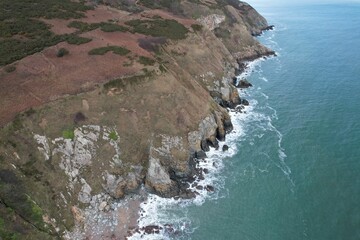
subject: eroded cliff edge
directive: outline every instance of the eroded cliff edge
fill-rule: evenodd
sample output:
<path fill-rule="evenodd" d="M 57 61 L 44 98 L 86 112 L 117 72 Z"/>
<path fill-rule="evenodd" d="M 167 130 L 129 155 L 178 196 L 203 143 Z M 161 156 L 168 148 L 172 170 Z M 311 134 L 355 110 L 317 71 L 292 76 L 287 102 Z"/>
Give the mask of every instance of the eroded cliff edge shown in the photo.
<path fill-rule="evenodd" d="M 106 79 L 101 82 L 81 82 L 79 89 L 63 88 L 62 94 L 55 98 L 45 97 L 31 108 L 17 115 L 15 120 L 3 127 L 1 132 L 0 159 L 1 200 L 0 211 L 3 217 L 0 227 L 4 234 L 20 236 L 26 235 L 34 239 L 61 238 L 65 232 L 73 230 L 75 224 L 81 225 L 82 210 L 93 205 L 101 211 L 105 210 L 109 201 L 122 198 L 129 193 L 136 193 L 142 185 L 149 191 L 165 197 L 193 197 L 195 193 L 186 188 L 198 172 L 195 166 L 198 158 L 204 158 L 209 147 L 218 147 L 218 141 L 223 141 L 233 127 L 227 110 L 248 102 L 242 99 L 233 83 L 236 71 L 242 71 L 244 62 L 275 53 L 258 43 L 254 37 L 269 27 L 265 19 L 246 3 L 231 0 L 197 1 L 187 0 L 166 4 L 162 1 L 103 1 L 107 6 L 95 4 L 93 11 L 111 11 L 116 18 L 117 10 L 120 17 L 113 24 L 128 28 L 128 32 L 117 35 L 101 35 L 99 28 L 83 33 L 85 37 L 104 38 L 108 41 L 107 46 L 123 37 L 127 39 L 122 46 L 131 51 L 118 59 L 114 52 L 105 53 L 106 57 L 94 59 L 101 69 L 107 68 L 107 63 L 112 67 L 104 73 Z M 176 31 L 168 37 L 145 32 L 155 24 L 170 24 L 170 28 L 161 29 L 169 32 Z M 23 63 L 39 56 L 35 55 L 24 58 L 17 63 L 17 71 L 20 76 Z M 66 65 L 60 70 L 70 72 L 84 67 L 73 62 L 71 67 Z M 114 61 L 119 61 L 119 68 L 129 66 L 130 71 L 114 72 Z M 31 81 L 52 77 L 40 72 Z M 46 82 L 39 86 L 44 95 L 52 90 L 47 88 Z M 3 79 L 10 78 L 5 71 L 6 66 L 1 69 Z M 51 55 L 52 47 L 42 53 Z M 22 72 L 22 76 L 27 77 L 33 73 Z M 63 87 L 60 82 L 53 86 Z"/>

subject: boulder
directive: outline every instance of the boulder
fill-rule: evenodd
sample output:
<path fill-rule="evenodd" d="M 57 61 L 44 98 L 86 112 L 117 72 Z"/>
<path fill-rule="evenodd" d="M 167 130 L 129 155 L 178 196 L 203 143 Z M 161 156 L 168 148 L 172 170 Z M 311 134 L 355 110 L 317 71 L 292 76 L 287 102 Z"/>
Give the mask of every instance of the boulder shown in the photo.
<path fill-rule="evenodd" d="M 239 88 L 243 88 L 241 89 L 252 87 L 253 85 L 245 79 L 241 79 L 237 85 L 236 87 Z"/>
<path fill-rule="evenodd" d="M 229 149 L 228 145 L 223 145 L 222 150 L 223 151 L 227 151 Z"/>

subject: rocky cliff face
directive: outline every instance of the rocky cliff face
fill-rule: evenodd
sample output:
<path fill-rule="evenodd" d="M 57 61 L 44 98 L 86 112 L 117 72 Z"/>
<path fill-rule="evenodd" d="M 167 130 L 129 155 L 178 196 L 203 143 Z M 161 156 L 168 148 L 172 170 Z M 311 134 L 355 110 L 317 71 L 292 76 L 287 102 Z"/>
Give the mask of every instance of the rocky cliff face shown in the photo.
<path fill-rule="evenodd" d="M 31 237 L 44 239 L 63 236 L 65 232 L 84 221 L 82 211 L 90 206 L 95 207 L 104 212 L 112 199 L 118 199 L 129 193 L 136 193 L 142 184 L 149 191 L 165 197 L 177 196 L 187 198 L 193 197 L 195 193 L 187 189 L 188 185 L 198 173 L 195 159 L 204 158 L 210 147 L 218 148 L 218 141 L 222 141 L 233 128 L 226 108 L 233 108 L 244 102 L 233 84 L 236 69 L 244 67 L 239 63 L 275 53 L 255 41 L 254 36 L 268 27 L 267 21 L 246 3 L 235 1 L 226 0 L 222 1 L 179 1 L 182 21 L 189 22 L 186 39 L 168 40 L 154 51 L 148 50 L 156 61 L 154 66 L 143 69 L 141 76 L 122 76 L 107 85 L 99 85 L 93 90 L 76 95 L 64 97 L 40 107 L 23 112 L 11 123 L 4 127 L 1 132 L 0 184 L 0 212 L 4 213 L 13 208 L 15 222 Z M 168 8 L 152 10 L 145 8 L 144 14 L 150 14 L 154 11 L 162 17 L 177 17 Z M 146 36 L 148 43 L 160 41 Z"/>

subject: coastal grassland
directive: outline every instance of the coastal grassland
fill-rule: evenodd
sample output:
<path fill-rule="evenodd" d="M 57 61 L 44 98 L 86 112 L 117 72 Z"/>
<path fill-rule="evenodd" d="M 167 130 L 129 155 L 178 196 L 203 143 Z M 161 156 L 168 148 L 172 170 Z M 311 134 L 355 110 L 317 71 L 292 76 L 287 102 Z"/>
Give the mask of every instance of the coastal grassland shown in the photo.
<path fill-rule="evenodd" d="M 57 35 L 50 31 L 50 27 L 38 18 L 55 19 L 53 18 L 63 19 L 80 18 L 85 16 L 84 12 L 93 8 L 81 2 L 76 2 L 69 0 L 65 0 L 61 1 L 57 0 L 1 0 L 0 5 L 0 66 L 8 64 L 18 60 L 22 58 L 40 51 L 47 47 L 55 45 L 60 42 L 65 41 L 69 38 L 69 43 L 76 44 L 84 43 L 86 41 L 77 39 L 72 35 Z"/>
<path fill-rule="evenodd" d="M 105 46 L 107 47 L 102 47 L 93 49 L 88 52 L 89 55 L 103 55 L 110 51 L 116 54 L 123 56 L 128 54 L 129 52 L 130 54 L 130 50 L 127 49 L 123 47 L 117 46 Z"/>
<path fill-rule="evenodd" d="M 125 22 L 126 25 L 132 27 L 131 31 L 138 33 L 155 37 L 164 37 L 169 39 L 176 40 L 185 39 L 189 30 L 186 27 L 175 20 L 162 19 L 144 20 L 136 19 Z"/>
<path fill-rule="evenodd" d="M 155 64 L 156 62 L 155 60 L 144 56 L 140 56 L 138 62 L 145 66 L 151 66 Z"/>

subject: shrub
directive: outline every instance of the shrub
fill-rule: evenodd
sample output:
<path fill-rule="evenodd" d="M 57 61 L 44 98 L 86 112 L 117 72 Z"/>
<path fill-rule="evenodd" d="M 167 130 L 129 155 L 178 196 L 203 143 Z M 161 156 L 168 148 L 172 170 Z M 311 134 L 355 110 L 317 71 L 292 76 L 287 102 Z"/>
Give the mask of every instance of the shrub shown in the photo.
<path fill-rule="evenodd" d="M 139 63 L 141 63 L 141 64 L 146 66 L 150 65 L 154 65 L 156 61 L 150 58 L 144 56 L 140 56 L 139 59 Z"/>
<path fill-rule="evenodd" d="M 202 30 L 202 25 L 196 24 L 192 24 L 191 26 L 194 31 L 194 32 L 198 32 Z"/>
<path fill-rule="evenodd" d="M 165 37 L 167 38 L 176 40 L 177 39 L 185 39 L 188 32 L 188 29 L 184 26 L 175 20 L 163 19 L 145 20 L 141 20 L 137 19 L 135 20 L 131 20 L 124 23 L 134 28 L 133 29 L 133 31 L 141 34 L 148 35 L 155 37 Z"/>
<path fill-rule="evenodd" d="M 123 47 L 117 46 L 108 46 L 106 47 L 96 48 L 89 51 L 88 54 L 91 55 L 103 55 L 108 52 L 111 51 L 115 54 L 121 55 L 123 56 L 129 53 L 131 51 Z"/>
<path fill-rule="evenodd" d="M 79 45 L 87 43 L 93 40 L 89 38 L 87 38 L 81 37 L 74 34 L 70 34 L 72 35 L 68 35 L 66 38 L 67 43 L 75 45 Z"/>
<path fill-rule="evenodd" d="M 82 122 L 86 120 L 86 116 L 81 112 L 77 112 L 74 117 L 74 123 L 77 124 L 80 122 Z"/>
<path fill-rule="evenodd" d="M 109 137 L 110 139 L 116 141 L 118 138 L 118 136 L 116 132 L 115 131 L 111 131 L 113 132 L 110 132 Z"/>
<path fill-rule="evenodd" d="M 100 23 L 100 29 L 105 32 L 126 32 L 128 31 L 128 27 L 127 29 L 126 27 L 111 23 Z"/>
<path fill-rule="evenodd" d="M 10 66 L 5 67 L 5 71 L 8 73 L 12 72 L 16 70 L 16 67 L 14 65 L 10 65 Z"/>
<path fill-rule="evenodd" d="M 57 53 L 57 57 L 62 57 L 69 54 L 69 51 L 68 50 L 64 48 L 60 48 Z"/>

